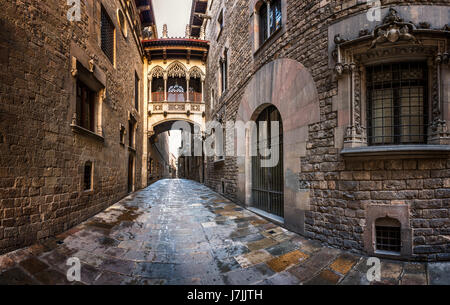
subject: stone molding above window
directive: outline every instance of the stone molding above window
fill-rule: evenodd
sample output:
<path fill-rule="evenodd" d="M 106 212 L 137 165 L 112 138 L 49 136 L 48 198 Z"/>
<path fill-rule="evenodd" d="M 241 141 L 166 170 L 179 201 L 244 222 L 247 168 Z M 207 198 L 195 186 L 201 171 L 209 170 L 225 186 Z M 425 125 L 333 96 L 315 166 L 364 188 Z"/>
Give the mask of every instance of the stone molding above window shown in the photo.
<path fill-rule="evenodd" d="M 428 67 L 428 93 L 426 97 L 428 101 L 428 127 L 426 144 L 450 145 L 450 134 L 447 126 L 450 121 L 450 102 L 448 98 L 450 77 L 449 60 L 449 27 L 434 29 L 424 21 L 417 25 L 410 22 L 405 22 L 396 10 L 391 8 L 381 23 L 372 30 L 361 30 L 359 36 L 344 40 L 339 33 L 334 38 L 335 49 L 333 53 L 335 75 L 338 80 L 338 89 L 337 102 L 333 105 L 338 114 L 338 126 L 336 132 L 336 147 L 348 149 L 367 146 L 366 93 L 366 66 L 388 63 L 410 61 L 419 61 L 426 62 Z"/>

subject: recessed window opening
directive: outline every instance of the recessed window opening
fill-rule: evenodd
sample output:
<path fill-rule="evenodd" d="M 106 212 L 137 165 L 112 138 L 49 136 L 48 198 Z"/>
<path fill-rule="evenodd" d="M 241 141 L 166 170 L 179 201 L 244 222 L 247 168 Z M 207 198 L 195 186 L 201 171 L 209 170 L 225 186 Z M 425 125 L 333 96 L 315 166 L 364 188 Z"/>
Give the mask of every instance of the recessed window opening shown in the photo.
<path fill-rule="evenodd" d="M 375 223 L 376 235 L 376 251 L 386 251 L 400 253 L 401 249 L 401 226 L 400 222 L 395 219 L 390 218 L 386 217 L 387 218 L 381 218 L 377 219 Z"/>
<path fill-rule="evenodd" d="M 112 64 L 114 63 L 115 43 L 115 30 L 114 25 L 105 9 L 102 6 L 101 13 L 101 48 Z"/>
<path fill-rule="evenodd" d="M 394 63 L 367 67 L 367 110 L 368 140 L 370 145 L 417 144 L 422 144 L 426 143 L 428 123 L 427 100 L 427 68 L 426 63 L 418 62 L 406 62 L 402 63 Z"/>
<path fill-rule="evenodd" d="M 87 191 L 92 190 L 93 182 L 92 184 L 93 170 L 93 165 L 91 161 L 87 161 L 85 164 L 84 169 L 84 190 Z"/>

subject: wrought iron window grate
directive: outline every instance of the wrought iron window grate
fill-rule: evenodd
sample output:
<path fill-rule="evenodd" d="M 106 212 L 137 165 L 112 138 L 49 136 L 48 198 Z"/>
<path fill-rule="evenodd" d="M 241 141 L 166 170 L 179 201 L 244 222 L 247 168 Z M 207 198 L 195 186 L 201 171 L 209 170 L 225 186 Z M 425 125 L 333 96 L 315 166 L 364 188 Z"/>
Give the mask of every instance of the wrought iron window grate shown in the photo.
<path fill-rule="evenodd" d="M 105 54 L 111 62 L 112 64 L 114 61 L 114 54 L 115 34 L 115 30 L 114 25 L 111 20 L 104 8 L 102 6 L 101 15 L 101 48 Z"/>
<path fill-rule="evenodd" d="M 379 250 L 396 252 L 400 252 L 401 248 L 401 227 L 381 226 L 376 226 L 376 249 Z"/>
<path fill-rule="evenodd" d="M 367 67 L 367 98 L 368 140 L 370 145 L 413 144 L 422 144 L 426 142 L 428 123 L 427 100 L 427 67 L 425 63 L 419 62 L 406 62 L 402 63 L 385 64 Z"/>
<path fill-rule="evenodd" d="M 284 191 L 283 158 L 283 140 L 282 119 L 277 109 L 273 106 L 269 106 L 261 112 L 256 121 L 257 127 L 257 138 L 254 144 L 258 149 L 257 156 L 252 156 L 252 199 L 254 207 L 272 214 L 282 217 L 284 217 Z M 262 156 L 259 148 L 261 143 L 263 143 L 262 147 L 272 148 L 272 138 L 278 135 L 271 135 L 271 124 L 276 121 L 279 122 L 280 130 L 278 136 L 279 161 L 275 167 L 262 167 L 262 160 L 267 159 Z M 266 139 L 261 139 L 261 127 L 260 122 L 266 122 Z"/>

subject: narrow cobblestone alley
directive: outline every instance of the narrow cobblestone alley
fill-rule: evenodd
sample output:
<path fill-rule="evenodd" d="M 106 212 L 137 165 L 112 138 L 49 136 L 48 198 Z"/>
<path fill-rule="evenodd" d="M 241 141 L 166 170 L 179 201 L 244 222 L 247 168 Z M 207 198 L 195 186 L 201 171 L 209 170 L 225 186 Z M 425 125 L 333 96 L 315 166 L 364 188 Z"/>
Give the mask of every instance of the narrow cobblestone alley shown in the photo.
<path fill-rule="evenodd" d="M 1 256 L 0 261 L 0 284 L 71 284 L 66 280 L 67 259 L 71 257 L 79 258 L 81 262 L 81 283 L 86 284 L 300 284 L 367 284 L 367 258 L 322 246 L 317 242 L 308 240 L 271 223 L 227 200 L 197 182 L 176 179 L 159 181 L 142 191 L 130 196 L 67 232 L 45 242 Z M 405 262 L 382 261 L 382 284 L 450 284 L 450 263 L 425 264 Z"/>

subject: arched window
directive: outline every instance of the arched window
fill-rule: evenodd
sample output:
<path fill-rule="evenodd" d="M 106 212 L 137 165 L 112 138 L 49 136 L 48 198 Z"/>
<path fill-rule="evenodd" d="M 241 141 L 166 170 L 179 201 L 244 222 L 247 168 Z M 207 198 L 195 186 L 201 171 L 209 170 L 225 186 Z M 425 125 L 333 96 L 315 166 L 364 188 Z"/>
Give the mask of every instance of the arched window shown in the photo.
<path fill-rule="evenodd" d="M 266 2 L 264 2 L 261 6 L 259 10 L 259 18 L 260 44 L 262 44 L 267 40 L 268 36 L 268 11 L 267 13 L 268 8 Z"/>
<path fill-rule="evenodd" d="M 261 45 L 274 33 L 281 28 L 282 23 L 282 19 L 281 0 L 274 0 L 266 2 L 264 1 L 261 5 L 258 10 L 259 20 L 259 40 Z"/>
<path fill-rule="evenodd" d="M 401 249 L 401 225 L 399 221 L 395 219 L 387 217 L 382 218 L 378 218 L 375 222 L 376 248 L 377 251 L 383 251 L 396 252 L 400 253 Z"/>
<path fill-rule="evenodd" d="M 93 189 L 93 165 L 91 161 L 87 161 L 84 166 L 84 191 L 88 191 Z"/>
<path fill-rule="evenodd" d="M 220 81 L 221 93 L 223 93 L 227 90 L 228 84 L 228 50 L 226 49 L 225 48 L 222 59 L 221 57 L 220 60 L 220 70 L 219 68 L 220 76 Z"/>

